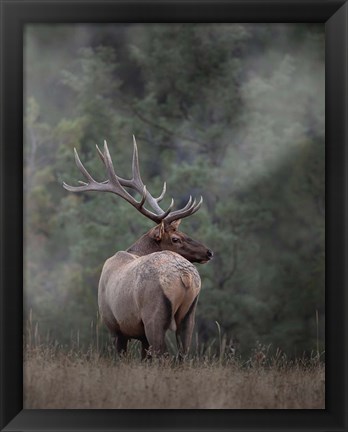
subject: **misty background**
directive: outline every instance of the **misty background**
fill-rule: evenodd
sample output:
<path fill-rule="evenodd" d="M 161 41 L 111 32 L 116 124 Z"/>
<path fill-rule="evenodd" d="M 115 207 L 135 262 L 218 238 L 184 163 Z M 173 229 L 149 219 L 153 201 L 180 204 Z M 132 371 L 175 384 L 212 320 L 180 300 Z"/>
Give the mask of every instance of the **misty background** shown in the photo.
<path fill-rule="evenodd" d="M 62 181 L 75 186 L 83 178 L 74 161 L 73 148 L 77 148 L 82 161 L 100 182 L 106 177 L 95 147 L 107 140 L 117 175 L 131 177 L 132 133 L 137 139 L 142 177 L 151 193 L 160 195 L 164 180 L 168 186 L 163 208 L 174 198 L 177 208 L 184 205 L 190 195 L 204 198 L 204 204 L 197 214 L 182 221 L 181 230 L 201 241 L 214 251 L 214 259 L 206 265 L 196 265 L 203 281 L 198 305 L 194 344 L 204 347 L 212 346 L 218 337 L 217 320 L 227 341 L 242 355 L 249 355 L 258 343 L 282 351 L 291 357 L 324 350 L 325 304 L 325 198 L 324 91 L 324 26 L 310 24 L 147 24 L 65 25 L 26 25 L 24 41 L 24 176 L 25 217 L 24 262 L 24 318 L 35 324 L 42 343 L 86 347 L 98 337 L 98 344 L 110 344 L 108 332 L 100 325 L 97 310 L 97 285 L 104 261 L 117 251 L 126 249 L 153 224 L 118 196 L 93 192 L 74 194 L 62 189 Z"/>

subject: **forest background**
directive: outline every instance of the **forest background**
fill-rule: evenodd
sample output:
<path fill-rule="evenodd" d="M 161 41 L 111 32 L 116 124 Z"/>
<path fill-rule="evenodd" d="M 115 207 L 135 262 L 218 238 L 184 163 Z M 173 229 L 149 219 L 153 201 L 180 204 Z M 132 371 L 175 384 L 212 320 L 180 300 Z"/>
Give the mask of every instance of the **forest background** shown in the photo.
<path fill-rule="evenodd" d="M 212 346 L 218 337 L 218 323 L 227 342 L 242 356 L 248 356 L 257 344 L 297 357 L 325 350 L 325 233 L 324 26 L 309 24 L 189 24 L 66 25 L 27 25 L 24 40 L 24 151 L 25 242 L 24 255 L 24 318 L 35 324 L 42 343 L 55 343 L 61 346 L 87 348 L 97 336 L 99 345 L 110 344 L 106 330 L 99 323 L 97 311 L 97 285 L 104 261 L 118 250 L 124 250 L 153 225 L 123 200 L 110 194 L 87 193 L 73 194 L 63 189 L 62 182 L 74 185 L 82 177 L 74 162 L 73 147 L 77 149 L 83 163 L 100 181 L 106 178 L 95 148 L 107 140 L 117 174 L 130 178 L 133 133 L 137 139 L 142 177 L 152 194 L 160 194 L 164 180 L 168 183 L 164 208 L 174 197 L 177 207 L 184 205 L 190 195 L 204 198 L 204 204 L 197 214 L 182 221 L 181 229 L 214 250 L 214 258 L 208 265 L 197 265 L 202 279 L 202 288 L 197 310 L 195 345 L 201 347 Z"/>

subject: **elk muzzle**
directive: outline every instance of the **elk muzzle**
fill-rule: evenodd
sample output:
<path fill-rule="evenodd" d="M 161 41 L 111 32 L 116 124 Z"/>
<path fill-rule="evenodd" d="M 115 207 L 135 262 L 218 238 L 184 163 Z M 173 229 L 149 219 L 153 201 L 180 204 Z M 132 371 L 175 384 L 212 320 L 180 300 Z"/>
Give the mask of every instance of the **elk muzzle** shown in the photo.
<path fill-rule="evenodd" d="M 201 260 L 196 261 L 201 264 L 205 264 L 206 263 L 212 259 L 214 254 L 213 255 L 213 251 L 209 249 L 207 249 L 206 256 L 205 260 L 204 258 Z"/>

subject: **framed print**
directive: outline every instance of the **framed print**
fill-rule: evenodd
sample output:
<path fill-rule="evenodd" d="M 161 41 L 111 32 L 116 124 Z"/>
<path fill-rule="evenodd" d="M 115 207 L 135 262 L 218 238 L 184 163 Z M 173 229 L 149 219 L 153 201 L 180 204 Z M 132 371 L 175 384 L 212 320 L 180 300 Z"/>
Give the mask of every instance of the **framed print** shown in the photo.
<path fill-rule="evenodd" d="M 346 253 L 347 243 L 347 3 L 343 1 L 159 2 L 1 1 L 1 216 L 1 430 L 263 430 L 347 430 L 347 319 Z"/>

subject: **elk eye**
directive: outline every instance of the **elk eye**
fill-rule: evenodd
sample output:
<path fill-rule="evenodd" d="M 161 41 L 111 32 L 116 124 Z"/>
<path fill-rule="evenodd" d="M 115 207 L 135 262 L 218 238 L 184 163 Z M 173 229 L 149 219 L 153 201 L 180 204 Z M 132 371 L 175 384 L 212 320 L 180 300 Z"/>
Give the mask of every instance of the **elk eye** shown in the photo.
<path fill-rule="evenodd" d="M 173 237 L 172 240 L 173 243 L 177 243 L 180 242 L 180 239 L 176 237 Z"/>

